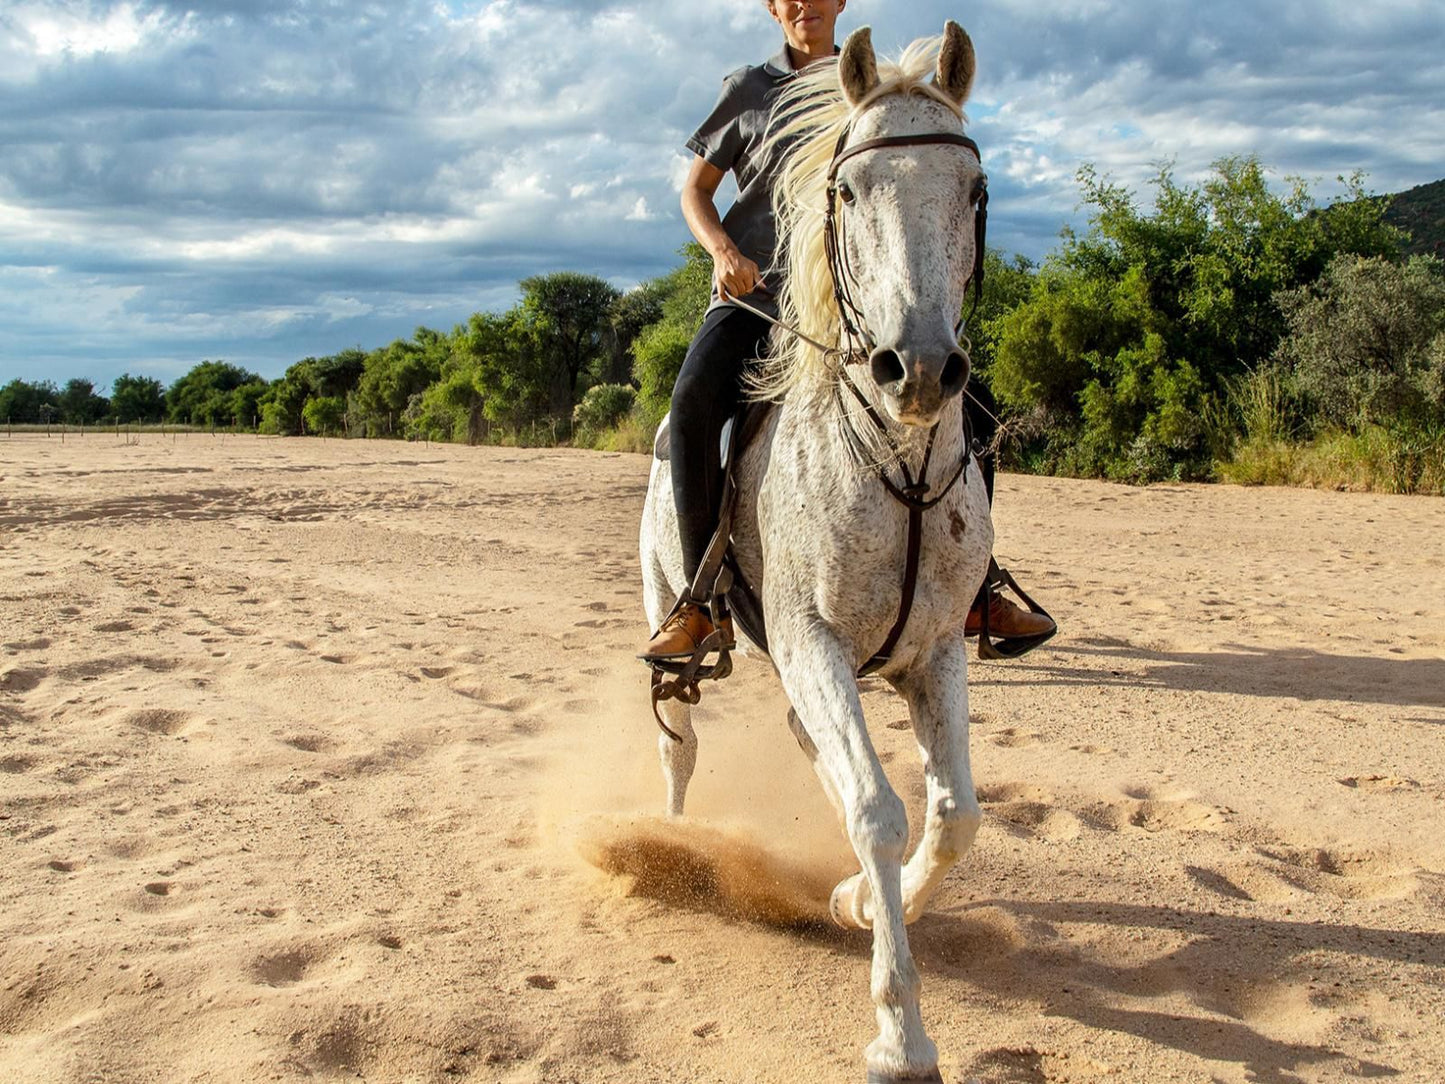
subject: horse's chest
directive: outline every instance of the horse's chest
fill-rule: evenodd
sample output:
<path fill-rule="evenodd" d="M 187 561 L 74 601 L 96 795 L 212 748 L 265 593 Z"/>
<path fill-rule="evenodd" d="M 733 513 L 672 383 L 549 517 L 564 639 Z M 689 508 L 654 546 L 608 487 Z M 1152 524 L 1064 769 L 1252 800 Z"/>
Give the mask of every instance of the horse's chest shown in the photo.
<path fill-rule="evenodd" d="M 765 596 L 769 611 L 811 612 L 836 629 L 849 631 L 863 647 L 880 644 L 899 616 L 910 544 L 908 511 L 874 478 L 819 476 L 801 470 L 763 485 L 759 494 L 757 527 L 766 571 Z M 922 514 L 918 540 L 918 569 L 903 644 L 937 635 L 940 630 L 961 625 L 981 580 L 992 544 L 992 529 L 982 479 L 975 467 L 943 502 Z"/>

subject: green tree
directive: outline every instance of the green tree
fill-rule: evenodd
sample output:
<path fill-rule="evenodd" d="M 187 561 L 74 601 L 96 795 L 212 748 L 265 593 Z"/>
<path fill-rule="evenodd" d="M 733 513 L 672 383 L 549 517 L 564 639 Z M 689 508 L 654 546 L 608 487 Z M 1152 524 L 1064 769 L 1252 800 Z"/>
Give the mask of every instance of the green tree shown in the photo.
<path fill-rule="evenodd" d="M 1269 188 L 1263 167 L 1253 158 L 1225 158 L 1202 186 L 1180 186 L 1166 167 L 1156 176 L 1153 213 L 1142 212 L 1131 193 L 1085 166 L 1078 175 L 1086 204 L 1092 208 L 1090 231 L 1081 237 L 1066 232 L 1062 248 L 1045 262 L 1019 306 L 984 323 L 994 356 L 988 372 L 993 391 L 1034 436 L 1024 456 L 1043 468 L 1141 481 L 1167 477 L 1202 477 L 1211 472 L 1219 440 L 1208 424 L 1233 381 L 1270 358 L 1287 326 L 1276 297 L 1313 280 L 1337 252 L 1376 255 L 1397 250 L 1399 234 L 1383 222 L 1381 204 L 1364 198 L 1358 177 L 1351 182 L 1351 198 L 1330 208 L 1316 208 L 1305 185 L 1295 181 L 1283 196 Z"/>
<path fill-rule="evenodd" d="M 258 379 L 239 386 L 231 392 L 228 410 L 232 423 L 239 428 L 251 429 L 258 425 L 262 410 L 262 403 L 270 389 L 270 385 L 263 380 Z"/>
<path fill-rule="evenodd" d="M 52 382 L 31 382 L 15 379 L 0 389 L 0 418 L 18 424 L 37 424 L 59 419 L 60 414 L 59 397 L 60 393 Z"/>
<path fill-rule="evenodd" d="M 662 318 L 666 291 L 659 280 L 650 280 L 621 295 L 612 306 L 610 320 L 612 332 L 609 350 L 604 359 L 605 363 L 593 374 L 598 383 L 623 384 L 632 378 L 632 347 L 639 333 L 645 328 Z"/>
<path fill-rule="evenodd" d="M 366 367 L 367 353 L 358 347 L 353 347 L 331 356 L 313 359 L 308 371 L 313 394 L 319 397 L 335 397 L 344 398 L 357 389 Z"/>
<path fill-rule="evenodd" d="M 108 400 L 95 394 L 93 381 L 82 378 L 74 378 L 68 381 L 64 389 L 59 395 L 58 404 L 62 421 L 75 425 L 92 425 L 109 413 L 110 405 Z"/>
<path fill-rule="evenodd" d="M 451 337 L 451 347 L 438 380 L 411 398 L 404 416 L 407 435 L 414 439 L 451 440 L 477 443 L 490 439 L 495 425 L 517 436 L 522 427 L 546 415 L 553 369 L 543 358 L 543 352 L 534 335 L 535 321 L 520 306 L 502 314 L 475 313 L 467 325 L 456 328 Z"/>
<path fill-rule="evenodd" d="M 173 384 L 166 394 L 167 417 L 173 422 L 198 426 L 228 426 L 232 424 L 232 393 L 243 385 L 257 382 L 262 379 L 257 375 L 227 362 L 206 360 L 200 363 Z"/>
<path fill-rule="evenodd" d="M 1037 271 L 1032 261 L 1018 253 L 1007 259 L 998 250 L 988 249 L 985 255 L 983 291 L 976 312 L 972 313 L 964 330 L 972 344 L 971 359 L 974 373 L 985 377 L 994 359 L 996 345 L 990 331 L 994 321 L 1016 308 L 1029 296 Z M 973 304 L 971 295 L 965 305 L 964 314 L 968 317 Z"/>
<path fill-rule="evenodd" d="M 706 251 L 699 245 L 690 242 L 680 250 L 684 264 L 653 282 L 662 294 L 661 318 L 638 333 L 632 345 L 634 379 L 638 385 L 638 407 L 644 421 L 654 426 L 669 409 L 672 389 L 688 348 L 711 301 L 712 263 Z"/>
<path fill-rule="evenodd" d="M 569 419 L 578 389 L 579 377 L 606 355 L 612 335 L 611 312 L 620 295 L 619 291 L 598 277 L 574 272 L 558 272 L 522 280 L 519 285 L 523 293 L 521 309 L 549 372 L 549 404 L 554 415 Z"/>
<path fill-rule="evenodd" d="M 111 409 L 114 418 L 121 423 L 142 423 L 159 422 L 165 415 L 165 401 L 163 385 L 157 379 L 125 373 L 114 381 L 112 388 Z"/>
<path fill-rule="evenodd" d="M 354 409 L 359 424 L 368 436 L 379 436 L 401 431 L 400 419 L 413 397 L 423 392 L 441 376 L 443 366 L 450 355 L 452 344 L 449 335 L 419 326 L 410 341 L 400 339 L 367 355 L 364 370 L 353 397 Z"/>
<path fill-rule="evenodd" d="M 305 431 L 303 412 L 307 400 L 317 393 L 314 372 L 321 359 L 309 357 L 291 365 L 282 377 L 272 383 L 259 403 L 261 411 L 261 432 L 278 435 L 296 436 L 303 435 Z"/>
<path fill-rule="evenodd" d="M 1415 256 L 1402 266 L 1383 259 L 1337 256 L 1315 284 L 1284 292 L 1279 299 L 1290 333 L 1280 344 L 1277 358 L 1294 374 L 1299 386 L 1327 424 L 1357 432 L 1369 425 L 1445 426 L 1445 267 L 1433 257 Z"/>

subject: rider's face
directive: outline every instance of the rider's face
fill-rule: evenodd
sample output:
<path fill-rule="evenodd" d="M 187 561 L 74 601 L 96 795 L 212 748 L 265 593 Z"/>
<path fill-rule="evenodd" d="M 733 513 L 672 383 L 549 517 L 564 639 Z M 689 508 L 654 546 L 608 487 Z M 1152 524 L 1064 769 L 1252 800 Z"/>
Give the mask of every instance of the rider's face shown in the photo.
<path fill-rule="evenodd" d="M 831 53 L 835 40 L 835 27 L 838 16 L 846 6 L 846 0 L 769 0 L 769 11 L 781 26 L 789 45 L 803 53 L 815 56 Z"/>

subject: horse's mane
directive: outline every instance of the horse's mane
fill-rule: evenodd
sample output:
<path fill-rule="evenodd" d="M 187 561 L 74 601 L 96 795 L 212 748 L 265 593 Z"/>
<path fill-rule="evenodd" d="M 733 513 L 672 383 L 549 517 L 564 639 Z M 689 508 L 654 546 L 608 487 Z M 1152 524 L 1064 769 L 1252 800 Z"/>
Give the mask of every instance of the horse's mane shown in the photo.
<path fill-rule="evenodd" d="M 788 274 L 779 298 L 782 320 L 824 344 L 840 343 L 841 328 L 824 241 L 828 172 L 839 135 L 858 115 L 882 97 L 895 94 L 921 95 L 943 104 L 962 119 L 961 107 L 931 81 L 943 40 L 941 36 L 914 40 L 897 59 L 878 60 L 879 86 L 854 108 L 844 97 L 836 63 L 815 64 L 804 71 L 781 93 L 773 109 L 771 143 L 788 146 L 773 197 L 780 250 L 786 253 Z M 793 335 L 780 334 L 767 361 L 751 383 L 758 398 L 780 399 L 785 393 L 830 388 L 834 372 L 829 356 Z"/>

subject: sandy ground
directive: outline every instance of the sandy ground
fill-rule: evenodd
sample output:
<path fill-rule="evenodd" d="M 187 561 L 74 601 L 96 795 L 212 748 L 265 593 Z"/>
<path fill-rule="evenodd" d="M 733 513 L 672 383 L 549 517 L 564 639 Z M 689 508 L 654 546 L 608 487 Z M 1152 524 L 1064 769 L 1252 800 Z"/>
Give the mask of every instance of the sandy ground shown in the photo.
<path fill-rule="evenodd" d="M 643 671 L 630 656 L 643 635 L 635 534 L 647 473 L 643 457 L 312 440 L 17 435 L 0 443 L 0 1073 L 3 1081 L 376 1080 L 767 1082 L 862 1081 L 861 1049 L 873 1033 L 866 936 L 812 923 L 851 856 L 791 736 L 775 679 L 756 659 L 705 698 L 690 827 L 666 829 Z M 998 553 L 1062 622 L 1057 642 L 1017 663 L 972 665 L 975 769 L 987 816 L 977 843 L 911 934 L 946 1081 L 1445 1081 L 1445 501 L 1188 485 L 1131 489 L 1090 482 L 1003 476 L 997 503 Z M 893 694 L 870 685 L 864 700 L 899 793 L 918 805 L 918 760 Z"/>

